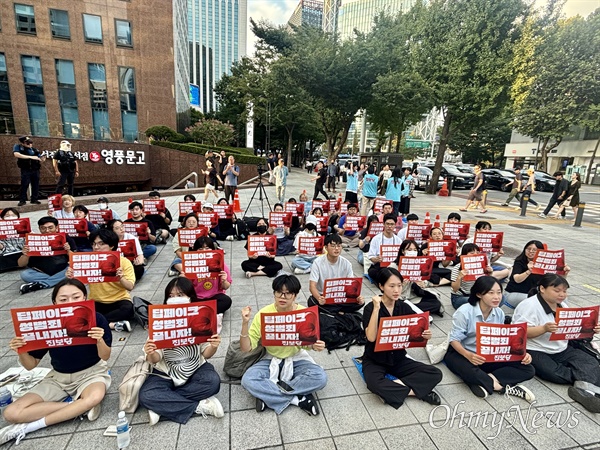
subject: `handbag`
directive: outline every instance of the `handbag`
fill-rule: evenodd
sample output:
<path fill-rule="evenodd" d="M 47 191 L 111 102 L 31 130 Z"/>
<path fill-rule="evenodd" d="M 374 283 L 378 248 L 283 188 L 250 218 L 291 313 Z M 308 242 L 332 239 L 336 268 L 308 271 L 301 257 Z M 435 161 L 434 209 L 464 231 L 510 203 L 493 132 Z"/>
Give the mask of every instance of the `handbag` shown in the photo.
<path fill-rule="evenodd" d="M 144 329 L 148 329 L 148 317 L 149 307 L 151 303 L 144 299 L 140 297 L 134 296 L 132 300 L 133 304 L 134 314 L 134 318 Z"/>
<path fill-rule="evenodd" d="M 223 371 L 232 378 L 241 378 L 249 367 L 250 367 L 261 359 L 266 354 L 266 349 L 260 344 L 254 349 L 249 352 L 245 352 L 241 351 L 239 340 L 234 340 L 229 344 L 224 362 Z"/>
<path fill-rule="evenodd" d="M 126 373 L 119 387 L 119 409 L 128 413 L 134 413 L 139 404 L 139 392 L 147 377 L 151 374 L 166 379 L 170 379 L 170 377 L 154 373 L 152 373 L 153 365 L 146 360 L 145 356 L 140 356 L 133 363 Z"/>
<path fill-rule="evenodd" d="M 425 348 L 428 356 L 430 360 L 431 364 L 435 364 L 440 363 L 443 359 L 448 349 L 449 345 L 449 337 L 447 337 L 445 341 L 439 344 L 435 345 L 431 344 L 427 344 Z"/>

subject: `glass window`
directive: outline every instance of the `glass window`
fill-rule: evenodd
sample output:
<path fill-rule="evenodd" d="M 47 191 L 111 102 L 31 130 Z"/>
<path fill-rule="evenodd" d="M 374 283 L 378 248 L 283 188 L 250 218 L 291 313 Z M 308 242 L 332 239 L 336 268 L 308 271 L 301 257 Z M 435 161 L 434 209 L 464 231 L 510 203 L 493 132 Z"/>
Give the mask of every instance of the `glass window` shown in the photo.
<path fill-rule="evenodd" d="M 90 63 L 88 66 L 88 73 L 90 85 L 90 91 L 92 114 L 92 118 L 94 133 L 94 139 L 99 140 L 110 140 L 110 133 L 107 103 L 107 93 L 105 65 Z"/>
<path fill-rule="evenodd" d="M 123 140 L 127 142 L 131 142 L 138 138 L 138 131 L 137 110 L 135 86 L 135 69 L 130 67 L 119 67 L 119 84 L 120 98 Z"/>
<path fill-rule="evenodd" d="M 101 17 L 95 15 L 83 14 L 84 38 L 86 42 L 97 43 L 103 43 L 102 30 L 102 24 Z"/>
<path fill-rule="evenodd" d="M 118 46 L 126 46 L 130 47 L 133 46 L 132 41 L 131 26 L 131 22 L 123 20 L 115 19 L 116 41 Z"/>
<path fill-rule="evenodd" d="M 15 128 L 14 125 L 14 118 L 12 108 L 7 72 L 5 55 L 0 52 L 0 133 L 5 134 L 14 133 Z"/>
<path fill-rule="evenodd" d="M 73 62 L 69 60 L 57 60 L 55 62 L 58 86 L 59 102 L 63 126 L 63 132 L 66 138 L 80 138 L 80 128 L 78 112 L 78 105 L 75 85 L 74 66 Z"/>
<path fill-rule="evenodd" d="M 34 11 L 34 7 L 30 5 L 26 5 L 14 3 L 14 7 L 15 11 L 16 27 L 17 32 L 19 33 L 36 34 L 36 29 Z"/>
<path fill-rule="evenodd" d="M 68 12 L 63 10 L 50 9 L 50 18 L 51 32 L 53 37 L 57 38 L 70 39 L 70 29 Z"/>
<path fill-rule="evenodd" d="M 21 60 L 26 98 L 28 108 L 31 131 L 32 135 L 44 136 L 48 136 L 49 132 L 43 83 L 40 58 L 36 56 L 21 55 Z"/>

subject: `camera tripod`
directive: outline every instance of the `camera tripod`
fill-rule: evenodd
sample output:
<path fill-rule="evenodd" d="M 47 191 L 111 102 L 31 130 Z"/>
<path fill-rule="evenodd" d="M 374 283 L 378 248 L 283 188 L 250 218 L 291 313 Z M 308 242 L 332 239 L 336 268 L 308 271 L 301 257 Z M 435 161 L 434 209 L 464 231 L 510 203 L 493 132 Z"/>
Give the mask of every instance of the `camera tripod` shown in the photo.
<path fill-rule="evenodd" d="M 257 200 L 260 201 L 261 218 L 265 218 L 264 210 L 264 206 L 263 202 L 266 200 L 270 212 L 272 209 L 264 186 L 262 180 L 262 174 L 265 172 L 259 168 L 258 171 L 258 183 L 246 208 L 242 219 L 244 219 L 249 210 L 252 203 L 255 199 L 257 193 L 258 191 L 259 196 Z"/>

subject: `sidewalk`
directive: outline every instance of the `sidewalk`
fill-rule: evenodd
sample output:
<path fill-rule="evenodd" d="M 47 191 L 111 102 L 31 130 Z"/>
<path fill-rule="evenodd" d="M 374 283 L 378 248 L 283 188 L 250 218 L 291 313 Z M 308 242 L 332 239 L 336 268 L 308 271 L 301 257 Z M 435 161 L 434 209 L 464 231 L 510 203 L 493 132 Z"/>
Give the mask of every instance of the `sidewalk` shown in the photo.
<path fill-rule="evenodd" d="M 297 408 L 290 407 L 277 417 L 273 411 L 255 412 L 253 398 L 238 384 L 222 384 L 218 397 L 226 411 L 223 419 L 195 417 L 185 426 L 163 421 L 150 429 L 146 410 L 142 407 L 128 416 L 133 426 L 131 449 L 311 449 L 462 449 L 590 449 L 600 447 L 600 414 L 591 414 L 567 397 L 567 387 L 534 379 L 524 384 L 536 394 L 537 402 L 531 406 L 523 400 L 494 395 L 484 400 L 474 396 L 467 387 L 442 364 L 437 365 L 445 375 L 437 390 L 444 406 L 435 408 L 411 397 L 398 411 L 385 404 L 368 391 L 350 358 L 362 355 L 363 348 L 354 346 L 349 349 L 310 354 L 327 370 L 328 384 L 318 395 L 321 414 L 311 418 Z M 551 249 L 565 248 L 567 262 L 571 268 L 569 304 L 578 306 L 597 305 L 600 299 L 600 232 L 594 227 L 574 228 L 564 222 L 539 219 L 533 210 L 524 218 L 512 209 L 490 206 L 486 214 L 471 212 L 461 213 L 464 221 L 474 224 L 479 220 L 491 221 L 494 231 L 504 231 L 504 262 L 510 263 L 529 239 L 541 239 Z M 75 420 L 29 434 L 17 448 L 11 443 L 2 448 L 63 450 L 116 449 L 116 438 L 102 435 L 107 426 L 116 424 L 118 409 L 118 385 L 132 361 L 141 354 L 146 332 L 137 326 L 132 333 L 115 333 L 110 361 L 113 383 L 103 403 L 103 410 L 97 422 Z M 222 242 L 233 279 L 229 292 L 234 304 L 224 317 L 221 347 L 210 361 L 225 380 L 222 368 L 229 341 L 238 338 L 241 327 L 240 309 L 249 304 L 254 311 L 272 302 L 271 280 L 265 277 L 245 278 L 239 263 L 246 258 L 244 242 Z M 50 304 L 50 290 L 20 296 L 18 291 L 21 281 L 18 272 L 0 274 L 2 289 L 0 293 L 0 373 L 17 364 L 17 357 L 8 348 L 8 342 L 14 334 L 9 312 L 11 308 Z M 132 293 L 156 304 L 162 303 L 168 268 L 173 258 L 170 240 L 150 260 L 146 274 Z M 465 205 L 462 198 L 430 196 L 417 191 L 410 207 L 422 219 L 429 211 L 432 222 L 439 213 L 443 222 L 448 214 Z M 432 343 L 442 342 L 451 327 L 450 287 L 438 288 L 446 310 L 444 318 L 434 317 Z M 286 197 L 298 197 L 304 189 L 312 199 L 313 186 L 306 171 L 294 168 L 289 176 Z M 165 196 L 167 206 L 175 218 L 183 193 L 176 196 Z M 357 249 L 342 253 L 352 262 L 355 274 L 362 274 L 362 268 L 357 262 Z M 303 288 L 297 300 L 304 305 L 308 296 L 308 275 L 299 275 Z M 241 207 L 245 210 L 255 189 L 240 190 Z M 379 292 L 365 280 L 362 293 L 366 301 Z M 126 217 L 127 200 L 110 204 L 122 217 Z M 424 349 L 410 349 L 409 354 L 417 360 L 428 362 Z M 260 202 L 255 198 L 248 215 L 260 215 Z M 276 204 L 274 187 L 266 186 L 270 205 Z M 290 273 L 292 256 L 277 258 Z M 45 212 L 25 213 L 35 223 Z M 49 367 L 47 355 L 40 366 Z"/>

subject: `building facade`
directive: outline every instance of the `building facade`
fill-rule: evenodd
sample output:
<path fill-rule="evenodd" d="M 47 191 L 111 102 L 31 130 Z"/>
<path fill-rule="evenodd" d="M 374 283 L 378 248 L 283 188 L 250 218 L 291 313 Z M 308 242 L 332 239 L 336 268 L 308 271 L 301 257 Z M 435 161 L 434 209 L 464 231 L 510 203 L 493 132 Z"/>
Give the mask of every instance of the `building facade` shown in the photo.
<path fill-rule="evenodd" d="M 322 27 L 323 17 L 323 1 L 317 0 L 300 0 L 287 24 L 298 27 L 304 24 L 320 28 Z"/>
<path fill-rule="evenodd" d="M 175 79 L 176 60 L 182 56 L 173 33 L 174 14 L 184 12 L 185 0 L 130 0 L 107 0 L 91 2 L 56 0 L 51 3 L 41 0 L 3 2 L 0 14 L 0 132 L 98 140 L 131 141 L 144 138 L 143 131 L 153 125 L 165 125 L 177 129 L 177 115 L 185 116 L 189 109 L 188 84 Z M 186 88 L 183 94 L 180 87 L 184 83 Z"/>
<path fill-rule="evenodd" d="M 416 0 L 351 0 L 342 3 L 338 12 L 334 5 L 337 0 L 328 0 L 332 5 L 331 9 L 336 10 L 337 14 L 336 30 L 342 39 L 347 39 L 352 37 L 355 29 L 366 33 L 370 31 L 374 25 L 374 18 L 382 12 L 393 15 L 401 11 L 408 11 L 414 4 Z M 331 26 L 335 26 L 330 18 Z"/>
<path fill-rule="evenodd" d="M 188 34 L 190 69 L 190 83 L 199 87 L 199 103 L 198 107 L 203 113 L 212 112 L 217 108 L 214 92 L 214 87 L 224 74 L 231 74 L 231 67 L 234 62 L 240 60 L 246 53 L 247 0 L 187 0 L 188 10 Z"/>

